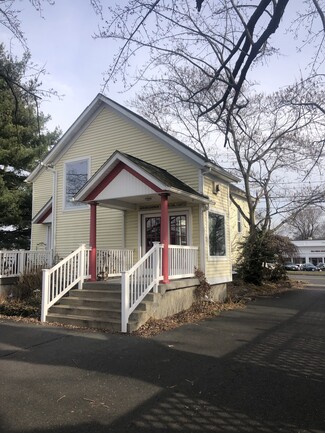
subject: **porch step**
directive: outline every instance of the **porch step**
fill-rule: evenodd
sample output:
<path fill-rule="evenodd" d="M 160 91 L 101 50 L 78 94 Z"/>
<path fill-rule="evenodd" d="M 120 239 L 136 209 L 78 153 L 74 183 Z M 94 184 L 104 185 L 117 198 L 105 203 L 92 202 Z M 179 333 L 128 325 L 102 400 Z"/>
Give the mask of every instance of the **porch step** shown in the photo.
<path fill-rule="evenodd" d="M 46 319 L 48 322 L 52 322 L 81 327 L 104 329 L 119 333 L 121 329 L 121 283 L 94 282 L 85 284 L 83 290 L 73 289 L 57 303 L 49 309 Z M 148 303 L 153 302 L 153 295 L 151 292 L 131 315 L 128 326 L 128 331 L 131 332 L 137 328 L 137 324 L 146 311 Z"/>
<path fill-rule="evenodd" d="M 78 327 L 99 329 L 108 330 L 112 332 L 121 332 L 121 324 L 120 320 L 116 320 L 112 319 L 108 320 L 102 320 L 94 318 L 87 317 L 75 315 L 71 316 L 72 315 L 65 315 L 50 313 L 47 317 L 47 321 L 53 323 L 58 323 L 66 325 L 70 325 Z"/>

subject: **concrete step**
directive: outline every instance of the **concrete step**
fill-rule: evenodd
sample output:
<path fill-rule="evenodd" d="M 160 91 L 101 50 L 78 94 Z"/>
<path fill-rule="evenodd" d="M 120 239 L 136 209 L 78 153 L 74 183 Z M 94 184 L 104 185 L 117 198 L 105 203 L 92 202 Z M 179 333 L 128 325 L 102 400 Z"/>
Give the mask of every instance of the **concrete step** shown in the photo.
<path fill-rule="evenodd" d="M 69 292 L 69 297 L 85 298 L 90 299 L 94 299 L 98 300 L 102 299 L 111 300 L 116 300 L 121 299 L 121 292 L 119 291 L 113 291 L 97 290 L 93 289 L 87 290 L 89 289 L 76 290 L 74 289 Z"/>
<path fill-rule="evenodd" d="M 68 305 L 72 307 L 83 306 L 83 307 L 94 308 L 104 308 L 110 306 L 114 308 L 112 309 L 120 308 L 121 306 L 121 300 L 119 299 L 103 298 L 98 299 L 81 297 L 65 297 L 60 299 L 58 303 L 55 305 Z"/>
<path fill-rule="evenodd" d="M 117 320 L 121 318 L 121 309 L 119 308 L 115 309 L 111 308 L 91 308 L 87 307 L 79 306 L 74 307 L 69 305 L 54 305 L 49 309 L 49 314 L 55 314 L 67 316 L 74 316 L 83 317 L 86 319 L 93 319 L 110 320 L 112 319 Z"/>
<path fill-rule="evenodd" d="M 112 332 L 121 332 L 121 325 L 120 320 L 104 320 L 92 318 L 86 318 L 82 316 L 78 316 L 62 315 L 53 313 L 47 314 L 47 321 L 51 323 L 59 323 L 65 325 L 70 325 L 78 327 L 99 329 L 108 330 Z"/>
<path fill-rule="evenodd" d="M 94 290 L 99 291 L 97 290 L 112 291 L 120 291 L 121 293 L 121 282 L 112 280 L 113 281 L 103 281 L 89 282 L 85 282 L 83 286 L 83 289 L 88 290 Z"/>

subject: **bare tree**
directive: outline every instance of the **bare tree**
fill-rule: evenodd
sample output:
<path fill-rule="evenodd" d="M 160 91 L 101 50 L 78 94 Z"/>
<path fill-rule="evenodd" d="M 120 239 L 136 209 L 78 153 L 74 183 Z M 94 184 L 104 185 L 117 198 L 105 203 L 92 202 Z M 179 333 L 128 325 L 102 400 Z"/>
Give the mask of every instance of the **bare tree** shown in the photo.
<path fill-rule="evenodd" d="M 322 170 L 325 123 L 325 118 L 319 110 L 314 110 L 307 106 L 293 106 L 284 101 L 287 94 L 286 90 L 271 95 L 255 94 L 251 90 L 245 94 L 245 104 L 229 119 L 218 119 L 218 113 L 211 112 L 203 117 L 197 123 L 196 104 L 186 101 L 186 94 L 192 91 L 196 83 L 200 81 L 192 70 L 183 71 L 183 74 L 176 74 L 158 83 L 148 85 L 145 92 L 138 95 L 132 104 L 142 115 L 196 148 L 207 156 L 212 154 L 212 150 L 227 128 L 228 167 L 243 180 L 243 187 L 246 194 L 249 210 L 247 215 L 237 202 L 235 196 L 230 198 L 240 211 L 252 230 L 258 227 L 263 230 L 274 229 L 306 207 L 324 201 L 324 188 L 320 186 L 311 187 L 304 185 L 303 180 L 308 179 L 315 170 Z M 210 100 L 214 100 L 222 89 L 216 86 L 204 95 L 205 99 L 198 102 L 208 104 Z"/>
<path fill-rule="evenodd" d="M 258 62 L 262 62 L 277 51 L 271 44 L 271 37 L 282 23 L 282 18 L 291 0 L 260 0 L 256 2 L 240 0 L 208 0 L 196 2 L 198 12 L 195 8 L 195 0 L 153 0 L 149 2 L 141 0 L 129 0 L 126 4 L 107 7 L 108 19 L 104 7 L 99 11 L 104 22 L 96 37 L 120 41 L 120 47 L 107 73 L 106 85 L 121 77 L 127 87 L 135 84 L 144 79 L 161 80 L 175 68 L 180 72 L 180 67 L 193 68 L 202 75 L 201 86 L 195 88 L 188 97 L 188 101 L 205 100 L 202 96 L 216 84 L 223 89 L 216 99 L 210 101 L 208 105 L 202 104 L 198 106 L 197 118 L 211 112 L 218 113 L 218 118 L 225 116 L 229 122 L 233 112 L 240 108 L 242 103 L 242 91 L 249 72 Z M 300 3 L 296 18 L 290 28 L 298 39 L 297 44 L 315 44 L 316 48 L 310 60 L 310 70 L 315 72 L 324 59 L 323 44 L 325 24 L 323 0 L 307 0 Z M 132 78 L 129 66 L 135 66 L 139 69 Z M 303 38 L 299 31 L 302 27 L 305 31 Z"/>
<path fill-rule="evenodd" d="M 292 231 L 291 238 L 298 240 L 304 240 L 312 238 L 315 239 L 323 237 L 325 229 L 324 210 L 318 207 L 312 206 L 306 208 L 298 213 L 292 218 L 288 220 L 287 224 L 287 228 Z"/>
<path fill-rule="evenodd" d="M 4 27 L 11 32 L 13 36 L 19 41 L 24 50 L 23 57 L 21 61 L 24 65 L 28 74 L 25 80 L 18 80 L 16 76 L 10 68 L 2 62 L 0 65 L 0 79 L 7 87 L 11 92 L 16 104 L 16 112 L 18 109 L 18 104 L 21 97 L 21 92 L 26 95 L 26 100 L 33 98 L 38 110 L 39 105 L 39 101 L 42 97 L 57 94 L 53 89 L 42 89 L 41 86 L 40 78 L 45 72 L 44 68 L 38 66 L 31 62 L 31 54 L 28 48 L 28 41 L 27 41 L 21 25 L 19 3 L 17 0 L 0 0 L 0 26 Z M 52 5 L 56 2 L 53 0 L 29 0 L 30 4 L 42 15 L 43 9 L 43 4 L 46 3 Z M 10 53 L 13 62 L 18 62 L 18 59 Z M 1 43 L 1 49 L 4 50 L 4 45 Z M 19 96 L 15 90 L 14 89 L 19 89 Z"/>

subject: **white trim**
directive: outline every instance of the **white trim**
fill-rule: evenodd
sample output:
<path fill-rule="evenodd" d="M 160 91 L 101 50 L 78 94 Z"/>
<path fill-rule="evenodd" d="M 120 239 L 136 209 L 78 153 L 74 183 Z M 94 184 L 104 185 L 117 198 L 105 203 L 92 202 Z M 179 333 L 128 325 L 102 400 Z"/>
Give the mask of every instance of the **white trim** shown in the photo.
<path fill-rule="evenodd" d="M 144 253 L 145 255 L 144 245 L 145 247 L 145 240 L 144 235 L 145 237 L 144 222 L 146 217 L 161 217 L 161 214 L 159 210 L 155 209 L 156 210 L 141 210 L 139 213 L 139 241 L 140 239 L 139 246 L 139 254 Z M 182 215 L 180 214 L 186 215 L 187 219 L 187 245 L 190 246 L 192 245 L 192 235 L 193 227 L 192 214 L 192 210 L 189 206 L 189 208 L 173 208 L 172 210 L 168 209 L 168 217 L 173 216 Z M 168 223 L 168 239 L 170 234 L 169 231 L 170 227 Z M 141 257 L 141 255 L 138 256 Z"/>
<path fill-rule="evenodd" d="M 205 225 L 204 223 L 207 210 L 207 207 L 203 205 L 199 205 L 199 234 L 204 234 L 200 236 L 200 267 L 201 271 L 206 272 L 206 235 Z"/>
<path fill-rule="evenodd" d="M 63 168 L 63 199 L 62 208 L 63 212 L 79 211 L 83 210 L 88 210 L 89 208 L 90 207 L 86 204 L 80 203 L 76 206 L 74 207 L 66 207 L 66 170 L 67 164 L 69 164 L 75 162 L 87 161 L 88 166 L 87 181 L 90 179 L 91 175 L 91 158 L 90 156 L 86 156 L 84 157 L 80 157 L 71 159 L 64 161 Z"/>
<path fill-rule="evenodd" d="M 229 224 L 227 226 L 227 215 L 225 212 L 217 210 L 211 209 L 209 209 L 207 213 L 207 230 L 208 238 L 207 253 L 208 261 L 210 262 L 225 261 L 229 259 L 228 250 L 228 232 L 227 228 Z M 213 256 L 210 255 L 210 244 L 209 215 L 210 213 L 224 217 L 224 223 L 225 245 L 225 255 Z"/>
<path fill-rule="evenodd" d="M 232 280 L 232 274 L 230 273 L 229 275 L 229 272 L 226 276 L 224 275 L 221 277 L 207 277 L 207 279 L 208 283 L 212 285 L 218 284 L 222 284 L 233 281 Z"/>

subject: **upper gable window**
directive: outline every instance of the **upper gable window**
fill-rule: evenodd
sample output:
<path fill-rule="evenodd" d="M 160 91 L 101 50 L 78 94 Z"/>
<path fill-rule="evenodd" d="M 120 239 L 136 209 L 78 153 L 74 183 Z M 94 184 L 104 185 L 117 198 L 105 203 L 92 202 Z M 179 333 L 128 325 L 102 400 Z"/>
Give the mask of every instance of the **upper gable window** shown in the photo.
<path fill-rule="evenodd" d="M 76 202 L 71 201 L 75 195 L 84 185 L 88 181 L 89 167 L 89 159 L 82 159 L 80 160 L 76 160 L 65 163 L 65 191 L 64 205 L 65 209 L 73 209 L 77 207 L 85 207 L 86 205 Z"/>

